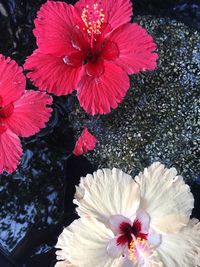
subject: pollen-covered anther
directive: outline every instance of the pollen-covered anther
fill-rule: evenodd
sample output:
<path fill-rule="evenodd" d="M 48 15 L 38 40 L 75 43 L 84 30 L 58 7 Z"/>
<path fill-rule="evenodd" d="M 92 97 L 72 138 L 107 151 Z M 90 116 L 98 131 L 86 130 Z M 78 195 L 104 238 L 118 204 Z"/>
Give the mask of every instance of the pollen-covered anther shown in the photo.
<path fill-rule="evenodd" d="M 129 246 L 129 258 L 135 266 L 137 266 L 138 258 L 146 258 L 152 255 L 152 250 L 147 240 L 139 238 L 135 239 L 137 240 L 132 240 L 132 241 Z"/>
<path fill-rule="evenodd" d="M 129 249 L 128 250 L 129 254 L 129 258 L 134 265 L 136 265 L 137 261 L 137 253 L 135 248 L 135 244 L 134 241 L 130 241 L 132 242 L 129 244 Z"/>
<path fill-rule="evenodd" d="M 83 9 L 81 17 L 85 25 L 85 27 L 83 27 L 83 30 L 87 30 L 88 34 L 91 35 L 92 33 L 97 34 L 101 34 L 101 29 L 103 22 L 104 24 L 105 15 L 102 8 L 99 8 L 99 4 L 97 3 L 96 3 L 91 6 L 87 5 Z"/>

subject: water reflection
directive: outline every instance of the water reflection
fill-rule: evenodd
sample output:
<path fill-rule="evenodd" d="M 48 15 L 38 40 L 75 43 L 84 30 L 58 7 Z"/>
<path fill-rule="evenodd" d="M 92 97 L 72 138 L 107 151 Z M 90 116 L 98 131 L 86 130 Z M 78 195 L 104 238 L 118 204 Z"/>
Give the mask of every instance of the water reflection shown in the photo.
<path fill-rule="evenodd" d="M 59 221 L 60 215 L 63 211 L 63 192 L 64 170 L 64 162 L 70 149 L 68 143 L 67 136 L 71 133 L 66 119 L 54 126 L 55 122 L 55 114 L 48 127 L 35 137 L 23 142 L 24 154 L 20 167 L 13 175 L 1 175 L 0 200 L 1 207 L 0 222 L 1 228 L 0 239 L 1 244 L 10 250 L 12 249 L 25 233 L 28 227 L 34 223 L 39 223 L 40 227 L 49 224 L 55 223 Z"/>

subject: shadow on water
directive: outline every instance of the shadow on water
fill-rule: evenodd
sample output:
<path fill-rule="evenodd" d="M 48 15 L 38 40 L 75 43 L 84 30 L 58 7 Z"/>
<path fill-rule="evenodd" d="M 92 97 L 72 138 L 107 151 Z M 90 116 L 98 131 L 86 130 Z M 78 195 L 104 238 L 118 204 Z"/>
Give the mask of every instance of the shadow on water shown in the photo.
<path fill-rule="evenodd" d="M 73 133 L 68 122 L 67 117 L 69 105 L 69 97 L 55 98 L 53 116 L 47 127 L 37 135 L 28 139 L 23 140 L 24 155 L 19 169 L 13 175 L 1 175 L 0 180 L 0 203 L 1 207 L 0 222 L 1 227 L 0 238 L 0 244 L 10 252 L 28 231 L 28 245 L 20 244 L 12 253 L 18 261 L 22 261 L 17 257 L 27 250 L 28 255 L 35 254 L 37 258 L 29 259 L 27 266 L 50 266 L 51 259 L 54 259 L 54 252 L 51 248 L 55 243 L 57 236 L 61 230 L 63 225 L 69 223 L 73 216 L 70 218 L 69 214 L 73 214 L 72 198 L 74 187 L 74 183 L 77 183 L 80 176 L 92 171 L 93 167 L 82 157 L 79 159 L 73 157 L 66 160 L 73 148 L 74 144 Z M 19 65 L 22 65 L 26 57 L 32 53 L 36 46 L 34 37 L 32 33 L 34 19 L 37 11 L 45 0 L 0 0 L 0 52 L 6 56 L 10 56 L 17 61 Z M 134 5 L 135 14 L 150 14 L 162 16 L 170 16 L 181 20 L 188 24 L 199 29 L 200 6 L 197 1 L 183 1 L 138 0 L 133 1 Z M 196 196 L 200 185 L 196 184 L 191 188 Z M 32 238 L 36 235 L 40 235 L 40 240 Z M 195 209 L 195 215 L 199 217 L 199 211 Z M 28 82 L 27 87 L 32 88 L 33 86 Z M 77 1 L 64 1 L 73 3 Z M 48 257 L 48 263 L 45 261 Z M 47 229 L 48 225 L 52 226 Z"/>

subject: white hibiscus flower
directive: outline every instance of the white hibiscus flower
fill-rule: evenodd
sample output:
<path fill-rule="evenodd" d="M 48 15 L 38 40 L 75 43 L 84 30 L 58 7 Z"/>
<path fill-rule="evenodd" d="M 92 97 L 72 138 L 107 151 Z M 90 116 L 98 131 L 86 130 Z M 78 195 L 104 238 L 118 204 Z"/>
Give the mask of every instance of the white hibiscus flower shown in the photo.
<path fill-rule="evenodd" d="M 184 182 L 181 176 L 177 176 L 177 172 L 174 168 L 168 169 L 163 165 L 157 162 L 148 167 L 133 180 L 132 177 L 117 169 L 110 170 L 106 169 L 99 170 L 92 175 L 88 174 L 85 178 L 81 178 L 80 183 L 76 190 L 74 202 L 77 206 L 77 211 L 81 219 L 76 220 L 68 227 L 64 229 L 58 240 L 56 247 L 61 249 L 57 251 L 57 259 L 62 261 L 56 264 L 64 264 L 56 266 L 77 267 L 134 267 L 138 266 L 145 267 L 195 267 L 200 266 L 200 223 L 196 220 L 189 220 L 194 203 L 193 197 L 188 186 Z"/>

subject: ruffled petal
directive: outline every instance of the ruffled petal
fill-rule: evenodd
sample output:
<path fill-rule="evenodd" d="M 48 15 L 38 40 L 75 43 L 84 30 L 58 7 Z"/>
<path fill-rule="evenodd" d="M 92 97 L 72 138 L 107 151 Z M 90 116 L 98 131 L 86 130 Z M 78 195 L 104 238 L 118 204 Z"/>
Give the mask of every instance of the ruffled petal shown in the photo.
<path fill-rule="evenodd" d="M 55 246 L 58 250 L 56 251 L 57 259 L 57 260 L 61 261 L 65 261 L 70 262 L 69 259 L 69 239 L 70 241 L 73 237 L 73 234 L 70 228 L 71 224 L 68 228 L 65 228 L 58 238 L 58 240 Z M 75 221 L 72 223 L 74 224 L 77 222 Z"/>
<path fill-rule="evenodd" d="M 32 70 L 27 75 L 35 85 L 41 90 L 46 90 L 50 93 L 53 93 L 58 96 L 70 94 L 75 88 L 77 84 L 80 79 L 81 70 L 81 66 L 77 67 L 77 68 L 69 66 L 70 65 L 65 64 L 63 59 L 49 54 L 47 55 L 40 53 L 37 49 L 32 55 L 28 57 L 24 66 L 28 70 Z"/>
<path fill-rule="evenodd" d="M 58 261 L 55 265 L 54 267 L 79 267 L 74 265 L 73 265 L 67 261 Z"/>
<path fill-rule="evenodd" d="M 114 43 L 115 43 L 118 48 L 119 52 L 119 56 L 115 60 L 116 63 L 125 70 L 128 74 L 132 74 L 147 70 L 154 70 L 157 65 L 156 60 L 158 59 L 158 55 L 155 53 L 156 45 L 154 42 L 152 37 L 140 26 L 136 24 L 127 24 L 117 29 L 109 36 L 109 40 Z"/>
<path fill-rule="evenodd" d="M 39 92 L 31 90 L 27 90 L 21 98 L 14 103 L 14 110 L 11 116 L 4 120 L 5 125 L 12 131 L 19 136 L 26 137 L 30 136 L 38 132 L 40 129 L 45 127 L 45 123 L 49 120 L 52 110 L 52 109 L 46 106 L 52 104 L 52 98 L 44 92 Z"/>
<path fill-rule="evenodd" d="M 111 108 L 117 108 L 118 104 L 122 102 L 124 96 L 129 88 L 130 84 L 128 76 L 121 68 L 111 62 L 105 61 L 104 64 L 104 73 L 99 76 L 94 76 L 84 75 L 77 87 L 77 96 L 79 100 L 80 104 L 86 112 L 93 115 L 98 114 L 104 114 L 109 113 Z"/>
<path fill-rule="evenodd" d="M 75 221 L 70 225 L 70 229 L 66 228 L 60 236 L 57 243 L 56 247 L 63 249 L 58 251 L 57 250 L 57 255 L 61 255 L 63 259 L 65 254 L 66 259 L 76 266 L 81 267 L 91 266 L 100 267 L 114 267 L 118 259 L 110 258 L 107 252 L 107 246 L 109 242 L 114 236 L 111 230 L 107 228 L 101 223 L 92 218 L 82 218 Z"/>
<path fill-rule="evenodd" d="M 62 56 L 70 53 L 74 51 L 71 40 L 73 28 L 76 24 L 75 14 L 74 7 L 63 2 L 47 1 L 40 9 L 37 14 L 37 18 L 35 20 L 35 25 L 34 34 L 36 38 L 40 51 L 46 54 L 50 53 L 58 56 Z"/>
<path fill-rule="evenodd" d="M 19 165 L 20 158 L 22 154 L 22 149 L 20 141 L 17 135 L 16 135 L 9 130 L 8 129 L 0 133 L 0 173 L 1 173 L 5 170 L 6 172 L 11 173 L 16 170 L 18 163 Z"/>
<path fill-rule="evenodd" d="M 26 82 L 25 76 L 24 76 L 22 71 L 23 71 L 21 67 L 19 67 L 15 61 L 10 59 L 9 57 L 7 58 L 0 54 L 0 106 L 5 106 L 16 100 L 23 94 L 25 90 Z"/>
<path fill-rule="evenodd" d="M 109 227 L 109 220 L 111 216 L 119 214 L 131 219 L 135 217 L 137 208 L 138 208 L 140 200 L 140 193 L 137 185 L 132 178 L 132 177 L 118 169 L 111 169 L 113 170 L 105 169 L 99 170 L 93 173 L 93 175 L 89 174 L 84 178 L 81 178 L 81 182 L 76 191 L 74 203 L 78 206 L 77 211 L 80 216 L 91 216 L 102 222 Z"/>
<path fill-rule="evenodd" d="M 161 245 L 157 249 L 157 250 L 161 259 L 165 266 L 176 267 L 193 267 L 200 266 L 200 224 L 198 220 L 194 219 L 190 220 L 189 224 L 185 227 L 177 234 L 165 235 L 162 236 L 162 241 Z"/>
<path fill-rule="evenodd" d="M 151 222 L 150 226 L 159 233 L 174 233 L 180 230 L 184 226 L 188 223 L 189 218 L 194 205 L 194 201 L 193 196 L 188 185 L 186 185 L 181 176 L 177 176 L 177 172 L 175 168 L 167 169 L 165 166 L 158 162 L 152 164 L 149 168 L 145 168 L 144 172 L 139 174 L 135 179 L 138 184 L 140 188 L 141 194 L 141 199 L 140 208 L 145 211 L 149 214 L 151 218 Z"/>
<path fill-rule="evenodd" d="M 75 6 L 75 7 L 79 14 L 80 17 L 83 11 L 87 4 L 91 9 L 96 2 L 98 5 L 98 9 L 103 9 L 103 14 L 105 15 L 104 22 L 105 23 L 109 24 L 111 26 L 112 30 L 130 21 L 132 14 L 132 4 L 130 0 L 106 0 L 102 1 L 90 0 L 79 0 Z"/>

